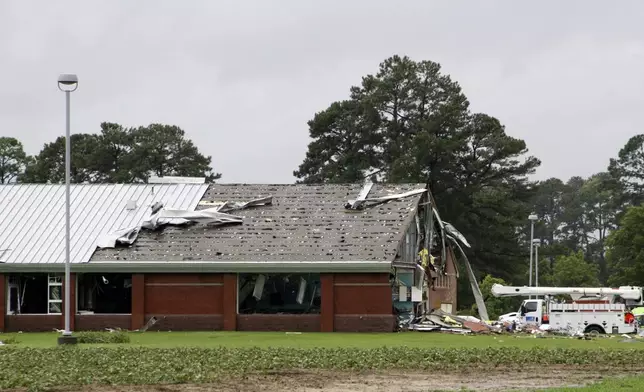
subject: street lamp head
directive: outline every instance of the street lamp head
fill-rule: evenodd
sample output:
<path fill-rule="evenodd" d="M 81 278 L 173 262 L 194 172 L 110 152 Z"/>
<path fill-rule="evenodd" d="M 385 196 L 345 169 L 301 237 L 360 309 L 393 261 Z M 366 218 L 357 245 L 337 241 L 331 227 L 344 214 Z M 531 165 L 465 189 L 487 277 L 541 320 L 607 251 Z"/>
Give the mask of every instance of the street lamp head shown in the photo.
<path fill-rule="evenodd" d="M 534 221 L 538 220 L 538 216 L 535 214 L 530 214 L 528 218 L 530 221 Z"/>
<path fill-rule="evenodd" d="M 77 75 L 73 74 L 61 74 L 58 78 L 58 87 L 61 91 L 70 92 L 75 91 L 78 86 L 78 79 Z"/>
<path fill-rule="evenodd" d="M 539 247 L 541 244 L 541 240 L 537 238 L 538 239 L 533 239 L 533 246 Z"/>

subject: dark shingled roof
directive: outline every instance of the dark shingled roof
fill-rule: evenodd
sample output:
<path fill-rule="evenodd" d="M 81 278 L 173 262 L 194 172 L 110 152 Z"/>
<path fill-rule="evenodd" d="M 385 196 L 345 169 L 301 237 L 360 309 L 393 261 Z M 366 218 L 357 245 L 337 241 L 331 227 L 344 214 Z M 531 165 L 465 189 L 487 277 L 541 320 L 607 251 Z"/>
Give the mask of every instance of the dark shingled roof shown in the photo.
<path fill-rule="evenodd" d="M 142 230 L 133 246 L 114 249 L 98 249 L 90 261 L 186 261 L 375 261 L 394 260 L 398 246 L 404 235 L 406 228 L 412 223 L 421 195 L 395 200 L 359 211 L 346 210 L 344 206 L 347 201 L 356 198 L 362 188 L 362 184 L 331 185 L 244 185 L 212 184 L 201 201 L 247 201 L 265 196 L 273 195 L 273 205 L 256 207 L 230 213 L 243 217 L 243 224 L 226 226 L 210 227 L 200 224 L 189 226 L 167 226 L 159 231 Z M 368 198 L 406 192 L 425 187 L 425 184 L 374 184 Z M 210 206 L 198 206 L 202 210 Z"/>

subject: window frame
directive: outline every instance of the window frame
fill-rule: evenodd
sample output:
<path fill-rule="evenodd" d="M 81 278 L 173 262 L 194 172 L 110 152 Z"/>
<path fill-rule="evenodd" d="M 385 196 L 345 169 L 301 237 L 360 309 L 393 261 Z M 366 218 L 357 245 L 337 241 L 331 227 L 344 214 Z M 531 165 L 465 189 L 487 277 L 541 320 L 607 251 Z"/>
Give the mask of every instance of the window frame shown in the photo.
<path fill-rule="evenodd" d="M 58 274 L 48 274 L 47 281 L 47 315 L 62 315 L 63 311 L 63 298 L 62 300 L 63 292 L 63 287 L 62 276 Z M 52 299 L 51 295 L 53 287 L 60 287 L 60 299 Z M 51 312 L 51 304 L 60 304 L 60 312 Z"/>
<path fill-rule="evenodd" d="M 16 282 L 17 278 L 14 276 L 9 275 L 6 279 L 7 285 L 6 312 L 5 310 L 5 315 L 12 315 L 21 314 L 20 309 L 20 288 L 19 283 Z M 18 309 L 14 312 L 11 311 L 11 303 L 13 298 L 12 291 L 15 290 L 16 300 L 18 305 Z"/>

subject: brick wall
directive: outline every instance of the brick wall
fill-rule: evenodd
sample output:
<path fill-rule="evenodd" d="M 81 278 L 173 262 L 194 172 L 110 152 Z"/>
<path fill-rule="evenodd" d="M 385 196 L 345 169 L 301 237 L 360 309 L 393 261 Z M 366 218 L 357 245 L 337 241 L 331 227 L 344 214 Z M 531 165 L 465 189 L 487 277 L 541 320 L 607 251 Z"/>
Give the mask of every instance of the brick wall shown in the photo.
<path fill-rule="evenodd" d="M 158 322 L 148 330 L 224 330 L 224 275 L 220 274 L 147 274 L 142 278 L 144 287 L 142 304 L 144 322 L 155 316 Z M 236 305 L 236 295 L 231 299 Z"/>
<path fill-rule="evenodd" d="M 334 274 L 321 274 L 320 278 L 321 288 L 320 287 L 321 297 L 320 322 L 320 328 L 321 332 L 334 332 L 334 318 L 335 314 L 334 305 L 334 294 L 335 290 L 334 285 Z"/>
<path fill-rule="evenodd" d="M 336 315 L 334 321 L 335 327 L 335 331 L 340 332 L 390 332 L 394 331 L 395 323 L 395 317 L 393 314 L 387 315 L 365 315 Z"/>
<path fill-rule="evenodd" d="M 218 274 L 145 274 L 145 295 L 144 306 L 146 314 L 179 315 L 192 315 L 223 314 L 223 276 Z"/>
<path fill-rule="evenodd" d="M 222 330 L 224 325 L 223 315 L 219 314 L 215 315 L 193 314 L 179 315 L 175 314 L 161 315 L 156 314 L 154 315 L 148 314 L 145 318 L 146 324 L 152 316 L 157 317 L 157 322 L 147 330 L 150 331 L 203 331 Z"/>
<path fill-rule="evenodd" d="M 133 274 L 132 277 L 131 299 L 132 297 L 131 312 L 131 330 L 139 330 L 145 323 L 145 275 L 141 274 Z"/>
<path fill-rule="evenodd" d="M 225 274 L 223 277 L 224 284 L 223 301 L 223 329 L 227 331 L 233 331 L 237 330 L 237 302 L 238 290 L 237 286 L 238 282 L 238 278 L 237 274 Z"/>
<path fill-rule="evenodd" d="M 440 309 L 442 304 L 451 304 L 454 314 L 457 310 L 457 282 L 455 262 L 455 256 L 452 249 L 448 248 L 446 264 L 445 275 L 437 277 L 434 281 L 434 286 L 430 288 L 429 295 L 429 301 L 432 309 Z"/>
<path fill-rule="evenodd" d="M 389 332 L 394 330 L 394 317 L 392 313 L 392 294 L 388 273 L 372 274 L 355 274 L 334 274 L 333 290 L 334 326 L 334 331 L 343 332 Z"/>
<path fill-rule="evenodd" d="M 76 315 L 72 319 L 73 330 L 101 330 L 106 328 L 139 329 L 153 316 L 160 320 L 149 330 L 211 330 L 332 332 L 337 331 L 392 331 L 394 322 L 389 274 L 321 274 L 321 289 L 322 295 L 321 314 L 289 315 L 271 315 L 267 314 L 237 315 L 237 274 L 132 274 L 132 315 L 101 314 L 85 315 Z M 0 331 L 3 323 L 5 331 L 50 331 L 64 327 L 64 318 L 59 315 L 13 315 L 0 318 Z M 0 274 L 0 309 L 3 315 L 6 301 L 3 278 Z M 75 298 L 74 289 L 71 298 Z"/>
<path fill-rule="evenodd" d="M 5 316 L 7 312 L 5 307 L 6 307 L 7 279 L 4 274 L 0 274 L 0 332 L 3 332 L 5 329 Z"/>
<path fill-rule="evenodd" d="M 237 330 L 242 331 L 273 331 L 296 332 L 320 332 L 320 315 L 314 314 L 295 314 L 291 315 L 285 314 L 246 314 L 237 316 Z"/>
<path fill-rule="evenodd" d="M 62 315 L 53 315 L 40 314 L 36 315 L 5 315 L 5 332 L 16 332 L 20 331 L 27 332 L 50 332 L 61 328 L 62 323 L 64 323 Z"/>
<path fill-rule="evenodd" d="M 131 323 L 131 316 L 128 314 L 92 314 L 88 315 L 75 315 L 75 330 L 82 331 L 88 330 L 97 331 L 105 330 L 106 328 L 117 329 L 117 328 L 126 330 L 130 329 Z"/>

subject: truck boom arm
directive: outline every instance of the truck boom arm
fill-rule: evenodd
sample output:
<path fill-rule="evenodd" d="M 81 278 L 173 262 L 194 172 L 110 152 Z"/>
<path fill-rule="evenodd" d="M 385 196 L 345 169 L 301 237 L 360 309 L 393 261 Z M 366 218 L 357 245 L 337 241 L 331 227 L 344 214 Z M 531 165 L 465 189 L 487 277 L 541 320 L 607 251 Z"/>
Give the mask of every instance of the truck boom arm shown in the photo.
<path fill-rule="evenodd" d="M 595 288 L 573 287 L 543 287 L 511 286 L 506 286 L 498 284 L 493 284 L 491 291 L 495 297 L 516 296 L 543 295 L 570 295 L 574 298 L 579 297 L 600 296 L 598 297 L 619 296 L 625 299 L 634 300 L 640 300 L 642 293 L 642 288 L 634 286 L 624 286 L 617 288 L 611 288 L 601 287 Z"/>

